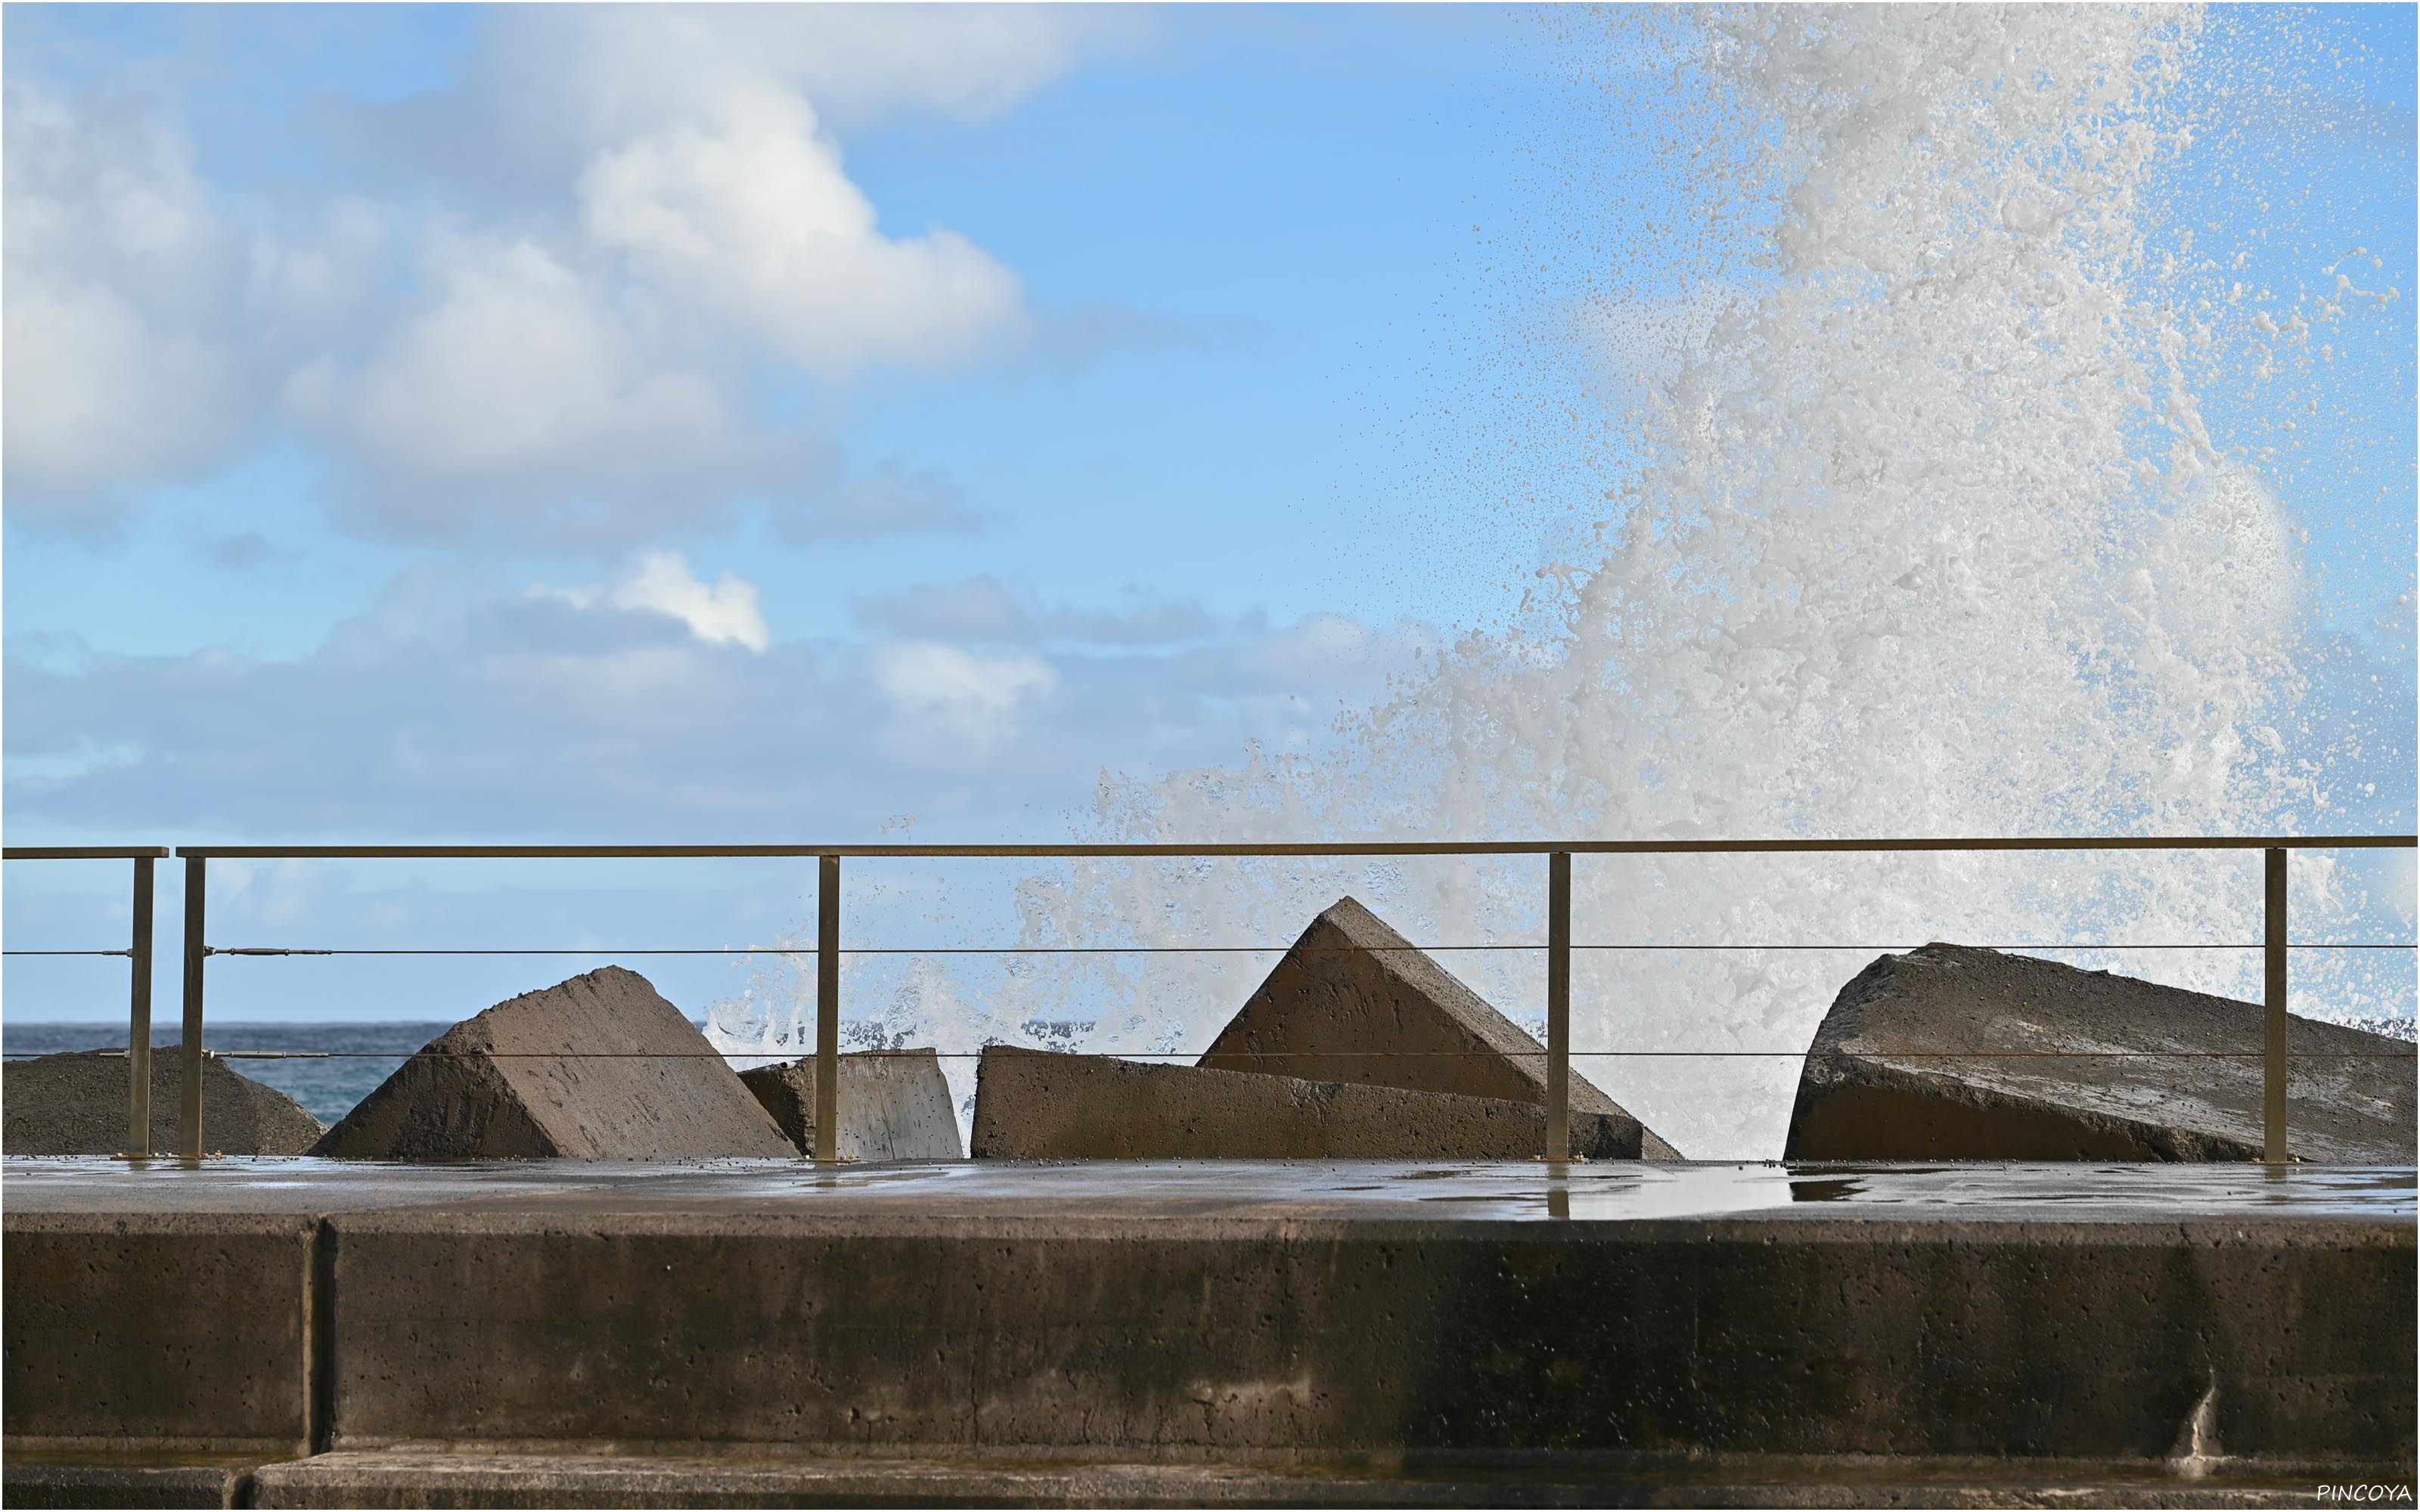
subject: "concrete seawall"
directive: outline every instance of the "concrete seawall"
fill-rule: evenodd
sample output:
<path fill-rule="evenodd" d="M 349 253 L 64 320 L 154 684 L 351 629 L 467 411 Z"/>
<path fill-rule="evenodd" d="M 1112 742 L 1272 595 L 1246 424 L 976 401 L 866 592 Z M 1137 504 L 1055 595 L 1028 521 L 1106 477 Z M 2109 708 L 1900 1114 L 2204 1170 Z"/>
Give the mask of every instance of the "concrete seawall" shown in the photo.
<path fill-rule="evenodd" d="M 164 1463 L 210 1452 L 298 1461 L 255 1473 L 253 1495 L 343 1502 L 342 1477 L 433 1446 L 562 1458 L 666 1455 L 813 1461 L 1010 1462 L 1249 1468 L 1484 1466 L 1606 1490 L 1660 1464 L 2026 1461 L 2099 1467 L 2168 1485 L 2200 1412 L 2208 1459 L 2232 1475 L 2409 1470 L 2414 1452 L 2412 1173 L 1669 1167 L 1273 1163 L 863 1167 L 830 1174 L 776 1163 L 675 1170 L 539 1165 L 474 1171 L 256 1162 L 135 1173 L 102 1163 L 10 1162 L 6 1226 L 6 1421 L 13 1488 L 49 1458 Z"/>

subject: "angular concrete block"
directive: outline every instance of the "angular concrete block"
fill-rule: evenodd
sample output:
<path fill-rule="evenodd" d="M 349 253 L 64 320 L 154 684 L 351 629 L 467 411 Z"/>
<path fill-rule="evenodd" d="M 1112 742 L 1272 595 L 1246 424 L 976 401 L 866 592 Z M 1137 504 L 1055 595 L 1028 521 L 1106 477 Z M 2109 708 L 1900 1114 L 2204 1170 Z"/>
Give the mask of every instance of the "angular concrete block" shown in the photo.
<path fill-rule="evenodd" d="M 2263 1152 L 2263 1007 L 2036 959 L 1938 943 L 1875 961 L 1842 990 L 1809 1047 L 1792 1120 L 1785 1158 L 1814 1160 L 2259 1160 Z M 2295 1159 L 2332 1164 L 2415 1164 L 2414 1045 L 2311 1019 L 2289 1019 L 2289 1149 Z"/>
<path fill-rule="evenodd" d="M 129 1061 L 121 1053 L 91 1051 L 51 1055 L 6 1065 L 0 1120 L 0 1151 L 11 1155 L 118 1154 L 128 1148 Z M 206 1053 L 203 1064 L 203 1144 L 211 1154 L 295 1155 L 309 1150 L 326 1131 L 307 1110 L 285 1094 L 234 1072 L 221 1057 Z M 165 1045 L 153 1049 L 150 1095 L 151 1153 L 165 1154 L 178 1150 L 184 1058 L 181 1045 Z"/>
<path fill-rule="evenodd" d="M 1544 1111 L 1535 1103 L 1047 1052 L 992 1045 L 980 1060 L 971 1152 L 978 1158 L 1177 1158 L 1219 1159 L 1369 1158 L 1467 1160 L 1532 1158 L 1544 1151 Z M 1594 1159 L 1636 1159 L 1641 1134 L 1637 1121 L 1621 1113 L 1573 1114 L 1571 1152 Z"/>
<path fill-rule="evenodd" d="M 838 1126 L 834 1152 L 843 1160 L 868 1161 L 957 1159 L 965 1157 L 949 1088 L 935 1049 L 929 1048 L 849 1054 L 838 1057 Z M 801 1153 L 813 1154 L 815 1135 L 815 1064 L 813 1057 L 741 1072 L 740 1079 Z"/>
<path fill-rule="evenodd" d="M 1201 1067 L 1543 1103 L 1547 1068 L 1544 1047 L 1349 895 L 1318 916 L 1200 1059 Z M 1574 1070 L 1568 1099 L 1575 1126 L 1582 1114 L 1637 1120 Z M 1669 1144 L 1642 1126 L 1642 1154 L 1649 1159 L 1682 1159 Z"/>
<path fill-rule="evenodd" d="M 566 1158 L 650 1160 L 796 1156 L 795 1147 L 694 1026 L 638 974 L 610 965 L 498 1005 L 454 1026 L 405 1064 L 321 1139 L 313 1154 L 370 1159 Z"/>

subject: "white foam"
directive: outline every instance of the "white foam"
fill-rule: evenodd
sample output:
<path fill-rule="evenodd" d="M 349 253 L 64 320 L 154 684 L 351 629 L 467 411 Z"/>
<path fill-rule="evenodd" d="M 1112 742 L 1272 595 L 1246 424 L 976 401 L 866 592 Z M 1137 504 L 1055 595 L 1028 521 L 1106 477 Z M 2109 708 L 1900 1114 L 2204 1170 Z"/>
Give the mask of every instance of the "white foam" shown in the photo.
<path fill-rule="evenodd" d="M 2262 833 L 2305 825 L 2327 812 L 2326 770 L 2297 744 L 2302 579 L 2293 524 L 2258 474 L 2206 434 L 2190 378 L 2196 328 L 2158 275 L 2144 186 L 2185 137 L 2168 100 L 2190 59 L 2197 18 L 2180 11 L 1888 8 L 1842 12 L 1754 10 L 1637 22 L 1706 102 L 1695 192 L 1755 254 L 1654 304 L 1600 303 L 1567 326 L 1621 377 L 1630 458 L 1600 546 L 1544 574 L 1544 607 L 1510 629 L 1471 634 L 1342 729 L 1334 750 L 1110 785 L 1092 824 L 1103 839 L 1192 840 L 1794 837 Z M 2249 944 L 2260 938 L 2257 853 L 1584 858 L 1575 872 L 1581 943 L 1843 945 L 1841 950 L 1583 951 L 1574 969 L 1578 1048 L 1730 1052 L 1729 1057 L 1583 1061 L 1584 1072 L 1694 1157 L 1765 1159 L 1779 1153 L 1802 1050 L 1836 991 L 1880 947 L 2070 941 Z M 1036 872 L 1016 896 L 1025 942 L 1168 945 L 1281 941 L 1345 889 L 1427 943 L 1541 940 L 1542 862 L 1084 864 Z M 1044 958 L 929 999 L 898 976 L 889 1027 L 961 1049 L 1076 1017 L 1075 1041 L 1107 1053 L 1200 1048 L 1273 957 Z M 2257 995 L 2257 953 L 2137 950 L 2061 955 L 2205 990 Z M 1519 1019 L 1538 1016 L 1544 968 L 1536 953 L 1445 959 Z M 2297 959 L 2298 1005 L 2393 1015 L 2341 959 Z M 2298 936 L 2356 909 L 2332 858 L 2296 857 Z"/>

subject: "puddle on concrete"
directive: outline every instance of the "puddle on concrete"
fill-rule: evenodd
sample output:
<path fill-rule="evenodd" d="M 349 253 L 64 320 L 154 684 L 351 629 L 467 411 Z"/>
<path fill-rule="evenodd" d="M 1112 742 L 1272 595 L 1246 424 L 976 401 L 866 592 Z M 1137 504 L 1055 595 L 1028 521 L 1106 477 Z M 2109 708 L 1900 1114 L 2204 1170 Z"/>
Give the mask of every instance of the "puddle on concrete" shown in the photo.
<path fill-rule="evenodd" d="M 921 1181 L 928 1179 L 930 1173 L 923 1169 L 899 1169 L 885 1168 L 861 1171 L 838 1171 L 807 1175 L 799 1179 L 797 1184 L 802 1187 L 820 1188 L 861 1188 L 891 1183 Z"/>

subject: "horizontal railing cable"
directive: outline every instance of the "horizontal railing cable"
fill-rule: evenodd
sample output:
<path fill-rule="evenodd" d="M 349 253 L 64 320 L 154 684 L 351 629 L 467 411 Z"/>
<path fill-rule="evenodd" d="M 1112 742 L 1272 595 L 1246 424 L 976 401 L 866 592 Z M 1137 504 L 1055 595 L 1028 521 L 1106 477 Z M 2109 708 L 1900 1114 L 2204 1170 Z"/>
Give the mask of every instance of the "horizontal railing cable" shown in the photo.
<path fill-rule="evenodd" d="M 1547 944 L 1524 942 L 1471 945 L 1342 946 L 1327 947 L 1295 944 L 1235 946 L 1143 946 L 843 947 L 838 953 L 845 956 L 1214 954 L 1226 953 L 1384 954 L 1546 951 Z M 205 955 L 240 957 L 629 955 L 816 955 L 816 946 L 750 946 L 663 948 L 576 947 L 553 948 L 335 948 L 206 947 Z M 1570 949 L 1579 951 L 1895 951 L 1918 948 L 1903 944 L 1574 944 Z M 2007 951 L 2041 950 L 2260 950 L 2263 943 L 2039 942 L 2008 944 L 1947 941 L 1965 948 Z M 2288 949 L 2420 950 L 2420 942 L 2288 942 Z M 127 955 L 126 950 L 101 951 L 5 951 L 13 955 Z"/>
<path fill-rule="evenodd" d="M 204 954 L 213 957 L 505 957 L 566 955 L 687 956 L 748 955 L 815 955 L 816 947 L 748 945 L 724 947 L 363 948 L 207 947 Z M 1295 951 L 1462 953 L 1547 950 L 1544 943 L 1324 948 L 1296 945 L 1224 946 L 991 947 L 844 947 L 839 953 L 847 956 L 1197 954 L 1235 953 L 1263 954 Z M 1574 952 L 1800 951 L 1888 951 L 1913 949 L 1905 944 L 1574 944 Z M 2039 942 L 1966 944 L 1964 948 L 2001 950 L 2259 950 L 2261 943 Z M 134 952 L 125 948 L 81 949 L 0 949 L 0 957 L 128 958 Z M 2288 942 L 2288 949 L 2420 950 L 2420 942 Z"/>
<path fill-rule="evenodd" d="M 908 844 L 356 845 L 188 845 L 176 848 L 184 858 L 304 859 L 843 858 L 1164 859 L 1392 856 L 1469 857 L 1572 855 L 1832 854 L 1891 852 L 2003 852 L 2112 850 L 2228 850 L 2414 848 L 2420 839 L 2413 835 L 2292 835 L 2267 837 L 2083 837 L 1703 840 L 1699 841 L 1340 841 L 1267 843 Z"/>
<path fill-rule="evenodd" d="M 1815 1057 L 1874 1057 L 1902 1059 L 2261 1059 L 2264 1051 L 2184 1051 L 2113 1050 L 2081 1051 L 2010 1050 L 1926 1051 L 1862 1047 L 1853 1050 L 1570 1050 L 1572 1058 L 1806 1058 Z M 706 1052 L 453 1051 L 388 1051 L 206 1050 L 208 1056 L 223 1059 L 349 1059 L 388 1060 L 438 1059 L 729 1060 L 765 1057 L 764 1051 Z M 1450 1050 L 1447 1051 L 1322 1050 L 1315 1058 L 1446 1058 L 1544 1059 L 1547 1051 Z M 2409 1051 L 2293 1051 L 2294 1059 L 2407 1059 L 2420 1054 L 2419 1045 Z M 845 1052 L 848 1057 L 878 1057 L 980 1059 L 984 1051 L 950 1052 L 907 1049 Z M 1198 1060 L 1200 1052 L 1100 1052 L 1097 1057 L 1125 1060 Z M 0 1058 L 29 1059 L 55 1052 L 8 1051 Z M 123 1057 L 123 1048 L 106 1047 L 86 1053 Z M 173 1041 L 155 1049 L 174 1048 Z"/>

